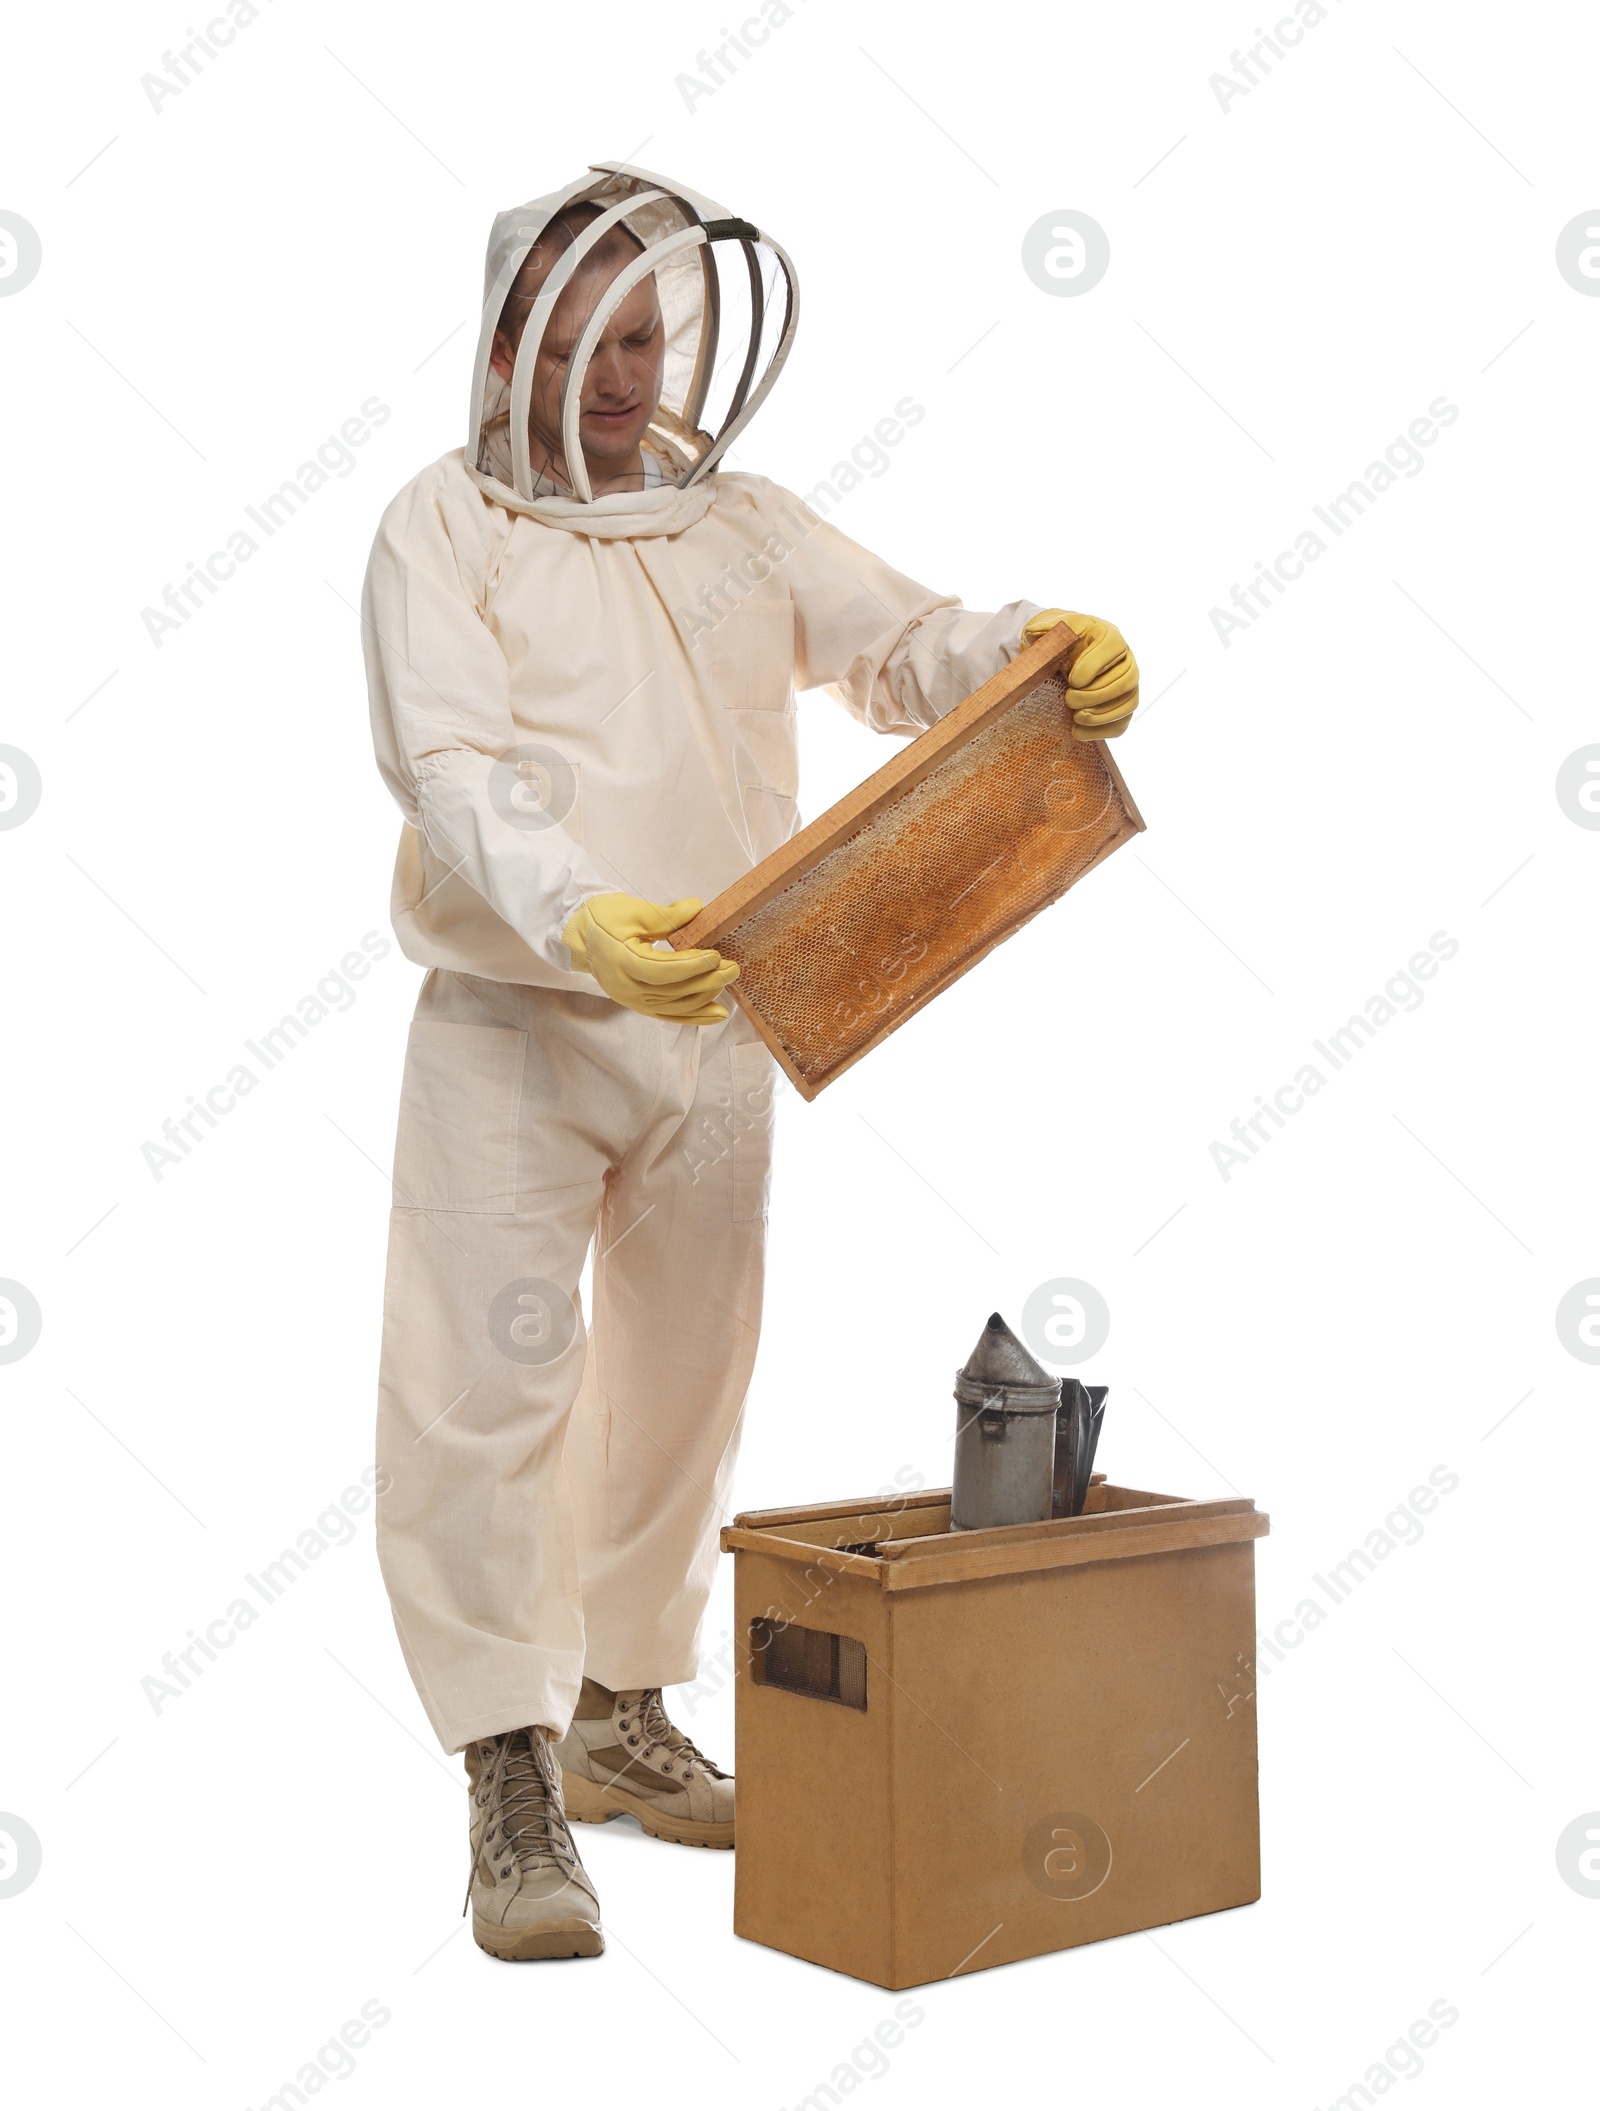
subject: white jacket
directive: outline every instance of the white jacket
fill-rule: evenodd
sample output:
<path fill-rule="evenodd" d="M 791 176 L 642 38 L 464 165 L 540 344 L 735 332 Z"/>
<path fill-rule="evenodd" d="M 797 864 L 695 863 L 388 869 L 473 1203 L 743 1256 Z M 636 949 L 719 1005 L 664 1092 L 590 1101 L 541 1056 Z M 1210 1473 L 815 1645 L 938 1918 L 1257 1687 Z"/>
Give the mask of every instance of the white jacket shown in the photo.
<path fill-rule="evenodd" d="M 1035 603 L 1017 601 L 994 615 L 971 612 L 894 571 L 766 478 L 727 471 L 581 502 L 561 495 L 524 499 L 453 451 L 414 478 L 385 511 L 366 572 L 363 631 L 378 765 L 405 818 L 391 905 L 402 950 L 414 961 L 504 982 L 593 990 L 591 978 L 574 972 L 561 934 L 576 907 L 596 893 L 711 900 L 798 828 L 795 690 L 827 685 L 864 725 L 903 736 L 924 729 L 1013 658 Z"/>

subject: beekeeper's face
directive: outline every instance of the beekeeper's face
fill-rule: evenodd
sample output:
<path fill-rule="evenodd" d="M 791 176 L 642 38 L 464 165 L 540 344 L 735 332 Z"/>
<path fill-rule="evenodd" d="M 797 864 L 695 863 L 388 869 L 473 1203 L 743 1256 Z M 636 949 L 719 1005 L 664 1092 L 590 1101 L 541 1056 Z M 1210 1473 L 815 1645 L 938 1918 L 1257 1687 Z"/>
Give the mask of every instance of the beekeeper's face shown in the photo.
<path fill-rule="evenodd" d="M 579 437 L 595 492 L 613 484 L 626 484 L 640 474 L 639 444 L 661 398 L 665 336 L 653 275 L 632 289 L 606 323 L 581 379 Z M 544 330 L 535 358 L 529 420 L 535 469 L 548 462 L 564 475 L 560 407 L 571 361 L 591 315 L 614 278 L 639 253 L 636 244 L 624 240 L 602 243 L 584 262 L 559 297 Z M 535 254 L 519 276 L 511 319 L 519 334 L 554 257 Z M 491 358 L 494 370 L 509 381 L 514 371 L 515 346 L 503 330 L 496 332 Z"/>

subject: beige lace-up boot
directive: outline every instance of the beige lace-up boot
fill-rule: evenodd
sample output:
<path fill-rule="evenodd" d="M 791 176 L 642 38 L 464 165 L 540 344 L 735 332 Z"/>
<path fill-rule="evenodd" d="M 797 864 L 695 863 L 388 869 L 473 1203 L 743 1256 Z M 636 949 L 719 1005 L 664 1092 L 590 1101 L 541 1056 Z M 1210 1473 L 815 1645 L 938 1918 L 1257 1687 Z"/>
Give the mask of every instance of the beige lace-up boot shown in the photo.
<path fill-rule="evenodd" d="M 592 1824 L 631 1814 L 652 1837 L 705 1847 L 734 1847 L 734 1783 L 732 1777 L 707 1759 L 666 1716 L 659 1688 L 608 1690 L 586 1676 L 571 1728 L 553 1750 L 561 1768 L 566 1809 L 571 1819 Z"/>
<path fill-rule="evenodd" d="M 533 1726 L 471 1743 L 465 1753 L 471 1800 L 472 1875 L 468 1886 L 474 1938 L 482 1949 L 504 1960 L 527 1960 L 599 1955 L 604 1949 L 597 1896 L 578 1855 L 564 1811 L 560 1776 L 547 1730 Z"/>

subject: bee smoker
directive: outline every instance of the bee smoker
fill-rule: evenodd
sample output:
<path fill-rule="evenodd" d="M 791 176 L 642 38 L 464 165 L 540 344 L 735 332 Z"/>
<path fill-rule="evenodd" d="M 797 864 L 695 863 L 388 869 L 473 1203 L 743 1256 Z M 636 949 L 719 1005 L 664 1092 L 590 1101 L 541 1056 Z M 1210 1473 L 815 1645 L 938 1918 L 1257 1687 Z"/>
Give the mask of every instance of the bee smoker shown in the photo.
<path fill-rule="evenodd" d="M 1048 1520 L 1052 1514 L 1057 1415 L 1063 1387 L 1029 1353 L 997 1312 L 993 1314 L 955 1384 L 958 1418 L 951 1507 L 951 1529 L 964 1530 Z"/>

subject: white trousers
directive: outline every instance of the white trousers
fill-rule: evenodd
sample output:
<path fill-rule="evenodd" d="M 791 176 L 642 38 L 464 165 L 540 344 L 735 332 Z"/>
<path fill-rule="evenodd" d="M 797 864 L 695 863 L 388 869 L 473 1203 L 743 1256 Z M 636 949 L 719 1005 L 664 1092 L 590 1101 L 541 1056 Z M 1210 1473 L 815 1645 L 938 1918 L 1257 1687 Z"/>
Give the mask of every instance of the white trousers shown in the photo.
<path fill-rule="evenodd" d="M 406 1662 L 444 1750 L 528 1723 L 565 1733 L 585 1672 L 613 1689 L 692 1679 L 759 1331 L 775 1066 L 740 1012 L 711 1029 L 653 1022 L 598 996 L 487 981 L 434 969 L 425 980 L 409 1039 L 397 1138 L 378 1416 L 378 1552 Z M 592 1326 L 585 1330 L 578 1281 L 593 1244 Z"/>

